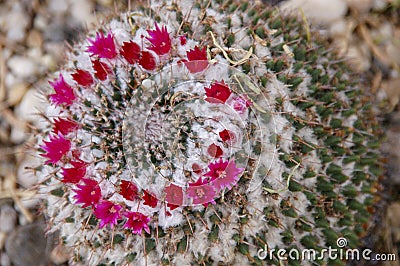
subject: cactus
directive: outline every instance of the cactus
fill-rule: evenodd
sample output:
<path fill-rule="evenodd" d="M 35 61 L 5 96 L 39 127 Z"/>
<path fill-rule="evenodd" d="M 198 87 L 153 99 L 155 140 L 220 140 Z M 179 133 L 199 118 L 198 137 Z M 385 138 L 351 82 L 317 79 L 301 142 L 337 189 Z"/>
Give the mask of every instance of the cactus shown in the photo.
<path fill-rule="evenodd" d="M 380 131 L 367 100 L 357 87 L 357 81 L 343 62 L 337 59 L 322 40 L 310 37 L 302 21 L 256 3 L 231 0 L 204 1 L 152 1 L 152 6 L 140 6 L 135 11 L 121 14 L 90 34 L 87 40 L 74 46 L 67 56 L 68 61 L 50 82 L 45 126 L 38 138 L 38 151 L 45 160 L 36 171 L 41 184 L 39 190 L 46 200 L 44 211 L 52 231 L 59 231 L 63 244 L 74 249 L 72 260 L 74 264 L 190 265 L 258 265 L 283 263 L 273 249 L 337 248 L 339 236 L 347 239 L 347 247 L 356 248 L 366 234 L 373 214 L 378 176 L 383 175 L 378 153 Z M 272 257 L 261 258 L 257 255 L 260 249 L 272 252 Z M 299 260 L 287 260 L 288 264 L 299 265 Z M 328 263 L 339 264 L 344 262 L 337 260 Z M 322 264 L 326 259 L 315 261 Z"/>

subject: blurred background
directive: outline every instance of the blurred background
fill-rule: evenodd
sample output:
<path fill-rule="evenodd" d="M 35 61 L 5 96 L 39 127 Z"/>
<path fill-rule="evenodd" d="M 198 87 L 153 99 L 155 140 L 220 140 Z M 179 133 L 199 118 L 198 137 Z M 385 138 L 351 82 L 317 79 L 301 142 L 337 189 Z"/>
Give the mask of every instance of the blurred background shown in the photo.
<path fill-rule="evenodd" d="M 36 179 L 31 165 L 37 165 L 38 156 L 28 151 L 34 144 L 34 137 L 42 104 L 42 100 L 39 91 L 49 86 L 48 81 L 51 74 L 61 66 L 68 47 L 83 39 L 87 30 L 95 28 L 102 21 L 121 11 L 127 11 L 129 6 L 135 5 L 138 1 L 96 0 L 0 0 L 0 266 L 19 265 L 66 265 L 70 252 L 59 246 L 54 235 L 45 236 L 46 226 L 40 211 L 41 203 L 34 198 Z M 362 80 L 360 86 L 366 95 L 373 96 L 375 109 L 381 121 L 385 139 L 382 149 L 382 160 L 387 164 L 387 172 L 377 192 L 381 200 L 370 235 L 365 241 L 365 246 L 371 248 L 377 253 L 395 253 L 399 259 L 400 241 L 400 110 L 399 106 L 400 92 L 400 0 L 263 0 L 264 5 L 273 5 L 287 12 L 291 10 L 331 43 L 331 49 L 336 49 Z M 368 262 L 367 265 L 400 265 L 399 260 L 394 262 L 378 263 Z"/>

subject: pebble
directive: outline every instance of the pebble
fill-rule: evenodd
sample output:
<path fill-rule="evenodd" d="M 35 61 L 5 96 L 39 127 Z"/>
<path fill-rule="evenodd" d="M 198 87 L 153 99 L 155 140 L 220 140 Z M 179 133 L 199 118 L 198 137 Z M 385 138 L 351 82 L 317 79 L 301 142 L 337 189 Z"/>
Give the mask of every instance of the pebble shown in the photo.
<path fill-rule="evenodd" d="M 36 65 L 34 61 L 29 58 L 22 56 L 16 56 L 18 55 L 11 57 L 8 61 L 8 66 L 13 73 L 18 77 L 23 78 L 27 78 L 34 75 L 36 72 Z"/>
<path fill-rule="evenodd" d="M 40 98 L 39 94 L 36 89 L 31 88 L 27 91 L 20 104 L 15 108 L 15 115 L 23 121 L 27 121 L 36 122 L 39 118 L 37 114 L 38 108 L 43 105 L 42 101 Z"/>
<path fill-rule="evenodd" d="M 0 231 L 3 232 L 9 233 L 10 232 L 14 229 L 16 222 L 17 218 L 17 214 L 15 210 L 10 206 L 6 204 L 0 207 L 0 222 L 1 220 L 0 227 Z"/>
<path fill-rule="evenodd" d="M 5 266 L 11 266 L 11 262 L 9 256 L 5 253 L 1 253 L 0 256 L 0 265 Z"/>
<path fill-rule="evenodd" d="M 48 252 L 47 252 L 49 243 L 48 242 L 44 235 L 44 224 L 40 222 L 35 223 L 21 226 L 12 232 L 9 236 L 6 241 L 6 251 L 12 263 L 19 266 L 47 265 L 49 260 L 48 257 Z"/>
<path fill-rule="evenodd" d="M 16 1 L 14 4 L 12 9 L 10 13 L 8 14 L 6 23 L 7 23 L 8 32 L 7 33 L 7 37 L 8 41 L 20 42 L 21 41 L 25 38 L 26 33 L 26 29 L 29 23 L 29 18 L 25 13 L 23 10 L 22 6 Z"/>
<path fill-rule="evenodd" d="M 34 173 L 32 169 L 29 168 L 34 167 L 40 165 L 40 161 L 41 160 L 36 157 L 28 155 L 20 164 L 19 164 L 17 172 L 17 181 L 21 186 L 25 188 L 29 188 L 35 184 L 37 183 L 37 177 Z"/>
<path fill-rule="evenodd" d="M 11 106 L 15 106 L 16 105 L 21 101 L 25 94 L 29 86 L 30 85 L 25 82 L 19 82 L 12 86 L 8 93 L 7 103 Z"/>

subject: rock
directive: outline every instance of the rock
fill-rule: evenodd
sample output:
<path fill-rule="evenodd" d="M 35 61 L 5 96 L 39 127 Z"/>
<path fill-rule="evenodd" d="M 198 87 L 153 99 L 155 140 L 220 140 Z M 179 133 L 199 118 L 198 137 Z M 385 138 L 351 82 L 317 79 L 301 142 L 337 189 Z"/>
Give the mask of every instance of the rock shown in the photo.
<path fill-rule="evenodd" d="M 8 41 L 12 41 L 17 42 L 22 41 L 25 37 L 26 33 L 26 29 L 29 23 L 29 16 L 26 15 L 20 3 L 16 2 L 15 3 L 11 11 L 8 15 L 6 20 L 8 32 L 7 30 L 7 37 Z"/>
<path fill-rule="evenodd" d="M 23 56 L 16 56 L 18 55 L 11 57 L 8 61 L 8 66 L 13 73 L 18 77 L 23 78 L 27 78 L 34 75 L 36 72 L 36 67 L 35 62 L 29 58 L 27 58 Z"/>
<path fill-rule="evenodd" d="M 30 31 L 27 38 L 27 42 L 28 46 L 33 47 L 40 47 L 42 45 L 43 41 L 42 34 L 41 35 L 40 31 L 34 29 Z"/>
<path fill-rule="evenodd" d="M 346 0 L 327 1 L 325 0 L 288 0 L 281 5 L 281 9 L 286 10 L 292 10 L 296 11 L 300 8 L 303 10 L 306 17 L 320 23 L 329 23 L 338 19 L 344 16 L 347 11 L 347 5 Z"/>
<path fill-rule="evenodd" d="M 369 11 L 373 6 L 374 5 L 374 1 L 372 0 L 347 0 L 347 5 L 351 8 L 361 13 L 365 13 Z"/>
<path fill-rule="evenodd" d="M 11 266 L 11 262 L 9 256 L 5 253 L 0 253 L 0 265 L 5 266 Z"/>
<path fill-rule="evenodd" d="M 15 109 L 15 113 L 17 117 L 24 121 L 36 122 L 39 120 L 39 116 L 36 113 L 38 112 L 43 100 L 40 99 L 40 96 L 37 90 L 31 88 L 31 89 L 27 91 L 21 102 Z"/>
<path fill-rule="evenodd" d="M 32 156 L 28 156 L 24 161 L 22 161 L 18 167 L 17 174 L 17 180 L 18 184 L 25 188 L 29 188 L 35 184 L 36 184 L 37 180 L 37 178 L 34 173 L 32 169 L 26 168 L 28 167 L 37 166 L 35 165 L 40 165 L 40 161 L 41 160 L 36 157 Z"/>
<path fill-rule="evenodd" d="M 19 227 L 11 233 L 7 239 L 6 244 L 6 251 L 12 263 L 19 266 L 43 265 L 47 265 L 49 261 L 48 251 L 50 242 L 45 238 L 44 231 L 44 224 L 39 222 L 27 225 Z"/>
<path fill-rule="evenodd" d="M 14 229 L 16 222 L 17 218 L 17 214 L 15 210 L 11 206 L 7 205 L 3 205 L 0 209 L 0 222 L 1 220 L 0 227 L 0 231 L 2 232 L 6 232 L 6 233 L 10 232 Z"/>
<path fill-rule="evenodd" d="M 24 82 L 20 82 L 11 87 L 11 89 L 9 89 L 8 94 L 7 102 L 10 106 L 14 106 L 18 104 L 21 100 L 25 94 L 29 86 L 30 85 Z"/>

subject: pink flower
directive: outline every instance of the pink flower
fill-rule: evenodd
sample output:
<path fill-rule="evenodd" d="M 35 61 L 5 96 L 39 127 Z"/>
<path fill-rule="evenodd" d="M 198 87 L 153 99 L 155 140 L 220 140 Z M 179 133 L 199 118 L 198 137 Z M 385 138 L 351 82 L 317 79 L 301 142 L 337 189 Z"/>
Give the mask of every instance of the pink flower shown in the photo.
<path fill-rule="evenodd" d="M 208 154 L 212 157 L 215 158 L 221 157 L 223 155 L 223 151 L 220 147 L 213 143 L 213 144 L 210 145 L 207 150 Z"/>
<path fill-rule="evenodd" d="M 101 60 L 93 60 L 92 62 L 93 68 L 95 71 L 95 76 L 99 79 L 103 81 L 104 80 L 107 78 L 108 74 L 111 74 L 112 72 L 111 68 L 105 63 L 100 61 Z"/>
<path fill-rule="evenodd" d="M 77 69 L 75 73 L 73 75 L 72 73 L 72 78 L 80 85 L 84 87 L 86 87 L 92 85 L 94 82 L 92 75 L 88 71 L 80 69 Z"/>
<path fill-rule="evenodd" d="M 192 50 L 187 51 L 187 53 L 188 61 L 184 61 L 185 64 L 188 69 L 191 73 L 197 73 L 203 71 L 208 65 L 206 50 L 206 47 L 200 50 L 199 46 L 194 46 L 196 47 Z"/>
<path fill-rule="evenodd" d="M 209 176 L 211 178 L 212 184 L 216 189 L 221 190 L 225 188 L 230 188 L 237 183 L 239 179 L 239 175 L 245 168 L 237 168 L 233 158 L 231 161 L 227 161 L 223 162 L 222 157 L 218 162 L 210 163 L 209 166 L 210 171 L 205 174 L 205 176 Z"/>
<path fill-rule="evenodd" d="M 223 142 L 232 141 L 235 139 L 235 136 L 233 132 L 229 130 L 225 129 L 223 131 L 219 132 L 219 135 Z"/>
<path fill-rule="evenodd" d="M 101 197 L 101 190 L 97 181 L 90 179 L 82 179 L 83 184 L 79 184 L 77 185 L 78 189 L 76 189 L 72 190 L 77 194 L 73 197 L 77 200 L 76 202 L 77 204 L 82 203 L 84 208 L 95 204 L 98 203 Z"/>
<path fill-rule="evenodd" d="M 207 98 L 205 99 L 207 102 L 214 103 L 225 103 L 231 94 L 231 91 L 227 85 L 224 81 L 220 82 L 216 82 L 211 85 L 210 88 L 205 87 L 206 94 Z"/>
<path fill-rule="evenodd" d="M 173 184 L 168 185 L 170 186 L 165 187 L 165 191 L 164 189 L 165 195 L 165 201 L 167 202 L 167 206 L 172 210 L 182 205 L 183 201 L 183 193 L 182 188 Z"/>
<path fill-rule="evenodd" d="M 141 51 L 140 46 L 136 43 L 132 41 L 128 42 L 124 42 L 121 50 L 120 53 L 127 61 L 128 63 L 133 64 L 139 61 L 139 60 L 141 56 Z"/>
<path fill-rule="evenodd" d="M 62 182 L 65 183 L 75 183 L 73 184 L 79 183 L 80 180 L 85 176 L 86 172 L 86 163 L 82 162 L 83 161 L 77 162 L 75 162 L 71 161 L 70 163 L 74 166 L 71 168 L 62 168 L 62 173 L 63 177 Z"/>
<path fill-rule="evenodd" d="M 122 206 L 106 200 L 101 201 L 95 205 L 94 210 L 94 214 L 100 221 L 99 227 L 102 228 L 107 225 L 110 225 L 111 229 L 113 226 L 117 224 L 117 220 L 121 218 L 120 210 L 122 209 Z"/>
<path fill-rule="evenodd" d="M 215 203 L 214 198 L 216 194 L 214 189 L 215 188 L 210 185 L 204 180 L 203 181 L 201 177 L 194 183 L 189 183 L 189 187 L 187 189 L 187 195 L 193 199 L 193 204 L 202 204 L 206 207 L 207 206 L 209 202 Z"/>
<path fill-rule="evenodd" d="M 124 180 L 121 180 L 120 189 L 120 193 L 125 199 L 133 201 L 134 200 L 137 198 L 138 198 L 138 189 L 136 185 L 132 182 Z"/>
<path fill-rule="evenodd" d="M 145 201 L 144 202 L 143 204 L 151 207 L 154 208 L 156 207 L 158 202 L 157 198 L 152 195 L 146 190 L 144 190 L 144 196 L 141 198 Z"/>
<path fill-rule="evenodd" d="M 147 31 L 150 36 L 146 38 L 151 44 L 152 45 L 147 47 L 148 49 L 153 51 L 159 55 L 163 55 L 169 53 L 171 49 L 171 40 L 169 34 L 165 25 L 160 29 L 157 24 L 156 22 L 155 25 L 156 29 L 154 30 L 149 30 Z"/>
<path fill-rule="evenodd" d="M 76 98 L 73 88 L 68 84 L 65 81 L 62 75 L 63 74 L 60 74 L 58 79 L 54 81 L 49 83 L 54 89 L 55 90 L 55 94 L 53 94 L 49 95 L 50 100 L 56 105 L 63 105 L 61 104 L 71 105 Z"/>
<path fill-rule="evenodd" d="M 61 118 L 58 118 L 54 119 L 54 125 L 53 129 L 54 133 L 58 134 L 59 132 L 64 135 L 65 135 L 76 130 L 79 126 L 75 121 L 68 119 Z"/>
<path fill-rule="evenodd" d="M 126 228 L 132 229 L 133 234 L 141 234 L 143 229 L 149 234 L 150 234 L 150 230 L 148 224 L 150 220 L 151 219 L 147 216 L 139 212 L 131 212 L 127 211 L 123 214 L 127 219 L 127 220 L 123 227 Z"/>
<path fill-rule="evenodd" d="M 252 103 L 248 98 L 246 95 L 242 95 L 234 98 L 233 97 L 232 106 L 234 109 L 234 110 L 241 114 L 243 114 L 248 107 L 252 105 Z"/>
<path fill-rule="evenodd" d="M 102 32 L 98 32 L 96 33 L 96 37 L 93 41 L 93 39 L 89 39 L 89 42 L 92 44 L 88 47 L 87 51 L 91 53 L 92 55 L 96 55 L 102 58 L 110 59 L 115 58 L 117 54 L 113 35 L 109 32 L 106 38 Z"/>
<path fill-rule="evenodd" d="M 50 136 L 50 141 L 44 141 L 45 145 L 41 146 L 42 149 L 46 151 L 46 153 L 45 154 L 41 154 L 41 156 L 49 158 L 49 160 L 45 162 L 48 164 L 50 163 L 55 164 L 60 161 L 63 156 L 70 150 L 71 146 L 71 144 L 69 140 L 65 139 L 63 135 L 59 133 L 57 134 L 59 135 L 54 135 Z"/>
<path fill-rule="evenodd" d="M 146 70 L 151 71 L 155 69 L 156 65 L 156 60 L 152 53 L 151 53 L 147 51 L 143 51 L 141 54 L 141 56 L 138 63 Z"/>

